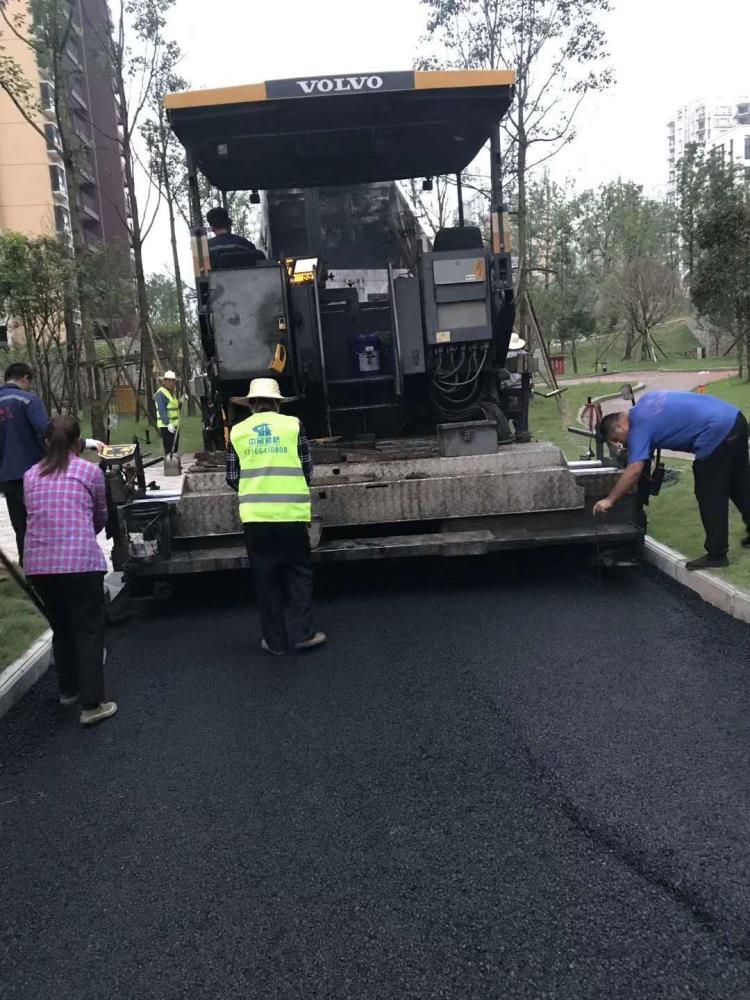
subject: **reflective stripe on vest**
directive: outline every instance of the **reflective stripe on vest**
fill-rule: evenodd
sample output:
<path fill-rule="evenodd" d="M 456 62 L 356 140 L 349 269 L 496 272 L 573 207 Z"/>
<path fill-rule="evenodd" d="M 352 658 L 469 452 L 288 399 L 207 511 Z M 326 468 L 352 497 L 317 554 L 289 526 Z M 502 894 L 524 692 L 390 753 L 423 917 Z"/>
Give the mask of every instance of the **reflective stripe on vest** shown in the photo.
<path fill-rule="evenodd" d="M 156 396 L 161 395 L 165 398 L 167 405 L 168 423 L 163 422 L 157 408 L 157 428 L 161 429 L 167 427 L 169 423 L 176 428 L 179 426 L 180 418 L 180 406 L 179 402 L 172 394 L 169 390 L 162 386 L 157 391 Z"/>
<path fill-rule="evenodd" d="M 240 463 L 239 500 L 240 519 L 243 523 L 260 522 L 309 522 L 311 518 L 311 499 L 298 451 L 299 421 L 293 417 L 273 412 L 263 412 L 254 415 L 236 425 L 231 431 L 230 438 Z"/>

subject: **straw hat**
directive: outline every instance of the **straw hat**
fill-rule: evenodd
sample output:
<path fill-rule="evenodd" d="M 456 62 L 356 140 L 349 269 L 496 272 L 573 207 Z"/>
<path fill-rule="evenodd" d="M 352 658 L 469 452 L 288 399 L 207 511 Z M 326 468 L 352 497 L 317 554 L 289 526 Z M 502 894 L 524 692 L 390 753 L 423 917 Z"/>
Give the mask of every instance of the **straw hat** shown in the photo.
<path fill-rule="evenodd" d="M 281 401 L 290 401 L 290 398 L 284 397 L 281 393 L 279 385 L 275 379 L 267 378 L 256 378 L 251 381 L 248 392 L 246 396 L 231 397 L 231 402 L 241 406 L 249 406 L 251 400 L 256 399 L 273 399 Z"/>
<path fill-rule="evenodd" d="M 513 331 L 509 345 L 509 351 L 519 351 L 524 349 L 527 343 L 522 339 Z"/>

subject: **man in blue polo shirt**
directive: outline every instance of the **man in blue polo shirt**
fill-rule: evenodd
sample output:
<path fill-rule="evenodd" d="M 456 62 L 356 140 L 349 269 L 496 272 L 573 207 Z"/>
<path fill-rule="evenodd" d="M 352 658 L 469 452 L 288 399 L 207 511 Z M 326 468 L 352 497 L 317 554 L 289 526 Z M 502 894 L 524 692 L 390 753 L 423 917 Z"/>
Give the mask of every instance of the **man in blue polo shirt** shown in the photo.
<path fill-rule="evenodd" d="M 695 491 L 706 536 L 706 555 L 685 564 L 690 571 L 728 565 L 728 503 L 730 499 L 743 517 L 747 530 L 742 546 L 750 547 L 750 461 L 748 453 L 748 422 L 738 408 L 715 397 L 685 392 L 647 392 L 631 410 L 607 415 L 602 422 L 602 432 L 608 442 L 627 445 L 628 465 L 608 497 L 595 505 L 594 513 L 598 515 L 609 510 L 636 485 L 647 463 L 658 448 L 695 454 L 694 469 Z"/>

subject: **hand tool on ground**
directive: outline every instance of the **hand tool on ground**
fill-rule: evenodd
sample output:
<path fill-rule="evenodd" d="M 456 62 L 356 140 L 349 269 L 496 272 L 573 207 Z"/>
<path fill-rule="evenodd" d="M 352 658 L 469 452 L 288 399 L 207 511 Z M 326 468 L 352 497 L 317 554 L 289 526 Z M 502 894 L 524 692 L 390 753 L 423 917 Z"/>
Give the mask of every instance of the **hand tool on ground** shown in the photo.
<path fill-rule="evenodd" d="M 171 450 L 169 454 L 165 455 L 164 464 L 164 476 L 179 476 L 182 472 L 180 456 L 176 453 L 178 448 L 181 429 L 183 424 L 186 396 L 181 401 L 179 422 Z"/>
<path fill-rule="evenodd" d="M 0 547 L 0 561 L 10 576 L 22 591 L 27 595 L 47 621 L 51 623 L 45 607 L 41 599 L 27 579 L 5 553 Z"/>

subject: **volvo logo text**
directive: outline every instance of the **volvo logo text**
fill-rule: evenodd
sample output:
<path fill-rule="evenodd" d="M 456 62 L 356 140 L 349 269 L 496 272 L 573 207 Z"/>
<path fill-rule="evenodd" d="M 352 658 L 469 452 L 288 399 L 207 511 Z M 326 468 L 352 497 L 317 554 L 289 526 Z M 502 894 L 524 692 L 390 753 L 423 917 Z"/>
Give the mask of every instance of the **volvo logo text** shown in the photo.
<path fill-rule="evenodd" d="M 342 92 L 358 92 L 364 90 L 380 90 L 383 86 L 384 82 L 382 77 L 375 75 L 369 76 L 359 76 L 328 78 L 312 80 L 298 80 L 297 84 L 305 95 L 310 95 L 316 92 L 323 94 Z"/>

